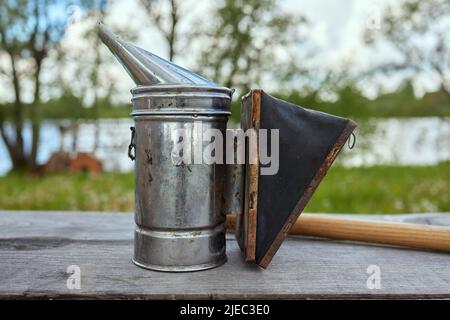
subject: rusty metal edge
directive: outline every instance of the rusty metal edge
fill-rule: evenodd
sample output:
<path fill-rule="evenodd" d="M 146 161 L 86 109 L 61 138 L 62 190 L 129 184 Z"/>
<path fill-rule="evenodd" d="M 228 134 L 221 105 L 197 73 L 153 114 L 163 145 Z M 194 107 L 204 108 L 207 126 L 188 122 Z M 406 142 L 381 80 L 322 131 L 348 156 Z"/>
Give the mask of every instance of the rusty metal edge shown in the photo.
<path fill-rule="evenodd" d="M 250 199 L 244 199 L 245 203 L 244 211 L 245 229 L 244 231 L 245 237 L 244 241 L 245 247 L 244 257 L 246 262 L 255 262 L 256 252 L 257 215 L 258 192 L 259 170 L 259 140 L 258 142 L 259 137 L 258 133 L 256 134 L 257 140 L 256 142 L 257 146 L 257 162 L 254 164 L 247 164 L 245 183 L 248 184 L 248 192 L 244 192 Z M 262 89 L 252 89 L 250 93 L 252 110 L 251 111 L 251 123 L 250 127 L 256 130 L 260 129 L 260 119 L 261 97 Z"/>
<path fill-rule="evenodd" d="M 308 202 L 333 163 L 345 143 L 357 125 L 354 121 L 349 120 L 346 126 L 328 154 L 321 166 L 315 174 L 303 195 L 300 198 L 295 207 L 288 217 L 288 219 L 263 257 L 260 261 L 256 261 L 257 264 L 263 268 L 267 267 L 278 250 L 288 233 L 293 224 L 295 223 Z"/>

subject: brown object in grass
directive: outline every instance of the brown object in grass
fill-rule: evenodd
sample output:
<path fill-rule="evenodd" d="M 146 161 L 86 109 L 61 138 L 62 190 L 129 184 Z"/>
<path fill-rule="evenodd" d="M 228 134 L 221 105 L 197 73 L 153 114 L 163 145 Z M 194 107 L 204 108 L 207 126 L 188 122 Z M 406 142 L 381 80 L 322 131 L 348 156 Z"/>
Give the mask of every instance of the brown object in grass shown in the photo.
<path fill-rule="evenodd" d="M 97 174 L 102 172 L 102 162 L 93 155 L 89 153 L 85 153 L 81 152 L 77 153 L 71 153 L 62 151 L 58 151 L 53 153 L 49 159 L 46 164 L 42 165 L 39 169 L 39 173 L 47 174 L 51 173 L 66 172 L 76 173 L 81 172 L 87 172 L 91 174 Z"/>
<path fill-rule="evenodd" d="M 75 157 L 70 160 L 69 167 L 69 171 L 73 173 L 80 172 L 88 172 L 91 174 L 97 174 L 102 172 L 102 162 L 95 157 L 91 154 L 87 153 L 77 153 Z"/>

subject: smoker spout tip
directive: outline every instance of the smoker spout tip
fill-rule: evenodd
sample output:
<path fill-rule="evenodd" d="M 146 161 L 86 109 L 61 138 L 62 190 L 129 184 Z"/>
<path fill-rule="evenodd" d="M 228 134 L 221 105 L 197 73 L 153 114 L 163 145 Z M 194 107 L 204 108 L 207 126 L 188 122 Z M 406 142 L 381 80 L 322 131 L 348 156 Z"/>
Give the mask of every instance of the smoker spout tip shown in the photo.
<path fill-rule="evenodd" d="M 101 21 L 99 21 L 98 24 L 98 35 L 99 35 L 101 39 L 105 44 L 112 39 L 116 38 L 118 41 L 119 37 L 112 32 L 112 31 L 107 28 L 105 24 Z"/>
<path fill-rule="evenodd" d="M 101 20 L 97 22 L 97 30 L 99 34 L 104 33 L 105 31 L 106 26 L 105 25 Z"/>

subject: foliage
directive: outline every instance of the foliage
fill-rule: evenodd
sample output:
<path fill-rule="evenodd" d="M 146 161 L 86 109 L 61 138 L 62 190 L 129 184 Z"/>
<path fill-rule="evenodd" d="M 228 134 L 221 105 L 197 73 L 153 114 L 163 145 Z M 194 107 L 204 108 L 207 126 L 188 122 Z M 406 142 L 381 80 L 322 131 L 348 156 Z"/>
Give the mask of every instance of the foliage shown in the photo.
<path fill-rule="evenodd" d="M 42 72 L 45 66 L 44 62 L 51 52 L 56 49 L 65 34 L 67 23 L 67 15 L 51 14 L 57 12 L 65 12 L 69 5 L 89 6 L 90 2 L 81 0 L 77 2 L 71 1 L 41 0 L 21 0 L 17 1 L 5 0 L 0 3 L 0 55 L 6 56 L 9 63 L 8 68 L 0 68 L 0 73 L 5 75 L 14 93 L 14 101 L 11 111 L 7 108 L 0 110 L 0 134 L 5 144 L 12 161 L 14 168 L 19 169 L 31 168 L 35 166 L 39 144 L 41 116 L 39 108 L 41 97 Z M 31 146 L 28 151 L 24 142 L 23 129 L 26 110 L 31 123 Z M 4 122 L 7 116 L 5 113 L 8 109 L 11 113 L 12 117 L 13 134 L 8 134 L 5 129 Z M 25 106 L 24 98 L 26 85 L 32 88 L 32 100 L 28 107 Z"/>
<path fill-rule="evenodd" d="M 7 209 L 17 210 L 26 208 L 32 210 L 60 210 L 131 211 L 134 199 L 133 188 L 133 176 L 130 174 L 104 174 L 97 176 L 92 176 L 86 173 L 75 174 L 73 175 L 68 174 L 50 175 L 43 177 L 22 173 L 15 172 L 0 178 L 0 208 Z"/>
<path fill-rule="evenodd" d="M 272 91 L 268 93 L 299 105 L 334 114 L 353 118 L 415 116 L 450 116 L 450 34 L 448 30 L 450 20 L 450 2 L 446 0 L 406 0 L 389 6 L 384 15 L 380 30 L 369 30 L 365 35 L 368 43 L 386 42 L 401 56 L 398 61 L 389 61 L 349 82 L 351 60 L 347 69 L 342 69 L 342 76 L 347 82 L 343 85 L 339 79 L 331 79 L 329 83 L 321 83 L 322 74 L 310 74 L 303 55 L 310 51 L 307 31 L 311 23 L 304 16 L 283 11 L 281 5 L 276 0 L 219 0 L 211 3 L 212 11 L 196 23 L 191 46 L 182 52 L 187 52 L 199 45 L 201 54 L 198 66 L 202 74 L 225 86 L 238 88 L 232 107 L 232 118 L 238 122 L 240 110 L 239 95 L 270 78 L 270 83 L 277 83 L 278 92 Z M 109 13 L 109 0 L 2 0 L 0 4 L 0 77 L 7 90 L 14 93 L 13 102 L 0 105 L 0 133 L 16 170 L 34 166 L 38 149 L 41 119 L 89 119 L 127 117 L 130 110 L 129 104 L 117 105 L 112 102 L 118 82 L 108 72 L 114 58 L 109 53 L 104 55 L 100 50 L 106 50 L 100 42 L 93 25 L 82 36 L 89 44 L 89 55 L 85 46 L 65 52 L 61 45 L 66 32 L 69 5 L 77 5 L 86 13 L 86 26 Z M 187 32 L 179 26 L 189 13 L 191 4 L 178 0 L 139 0 L 141 7 L 166 40 L 171 58 L 181 49 L 180 41 L 187 38 Z M 404 74 L 410 79 L 395 92 L 380 94 L 376 99 L 369 99 L 360 92 L 357 80 L 374 77 L 379 72 L 390 74 Z M 423 75 L 437 77 L 442 89 L 418 99 L 414 95 L 413 84 Z M 57 52 L 61 54 L 52 67 L 61 78 L 49 88 L 42 85 L 49 57 Z M 305 86 L 295 91 L 281 91 L 284 85 L 293 79 L 301 86 L 302 75 L 310 77 Z M 22 135 L 25 119 L 32 125 L 32 140 L 26 144 Z M 72 63 L 77 65 L 69 79 L 64 79 L 59 70 Z M 41 93 L 48 89 L 62 95 L 49 101 L 42 101 Z M 323 90 L 334 94 L 336 99 L 324 99 Z M 13 130 L 6 130 L 4 125 L 6 121 Z M 86 106 L 89 97 L 94 101 Z"/>
<path fill-rule="evenodd" d="M 447 96 L 442 90 L 433 93 L 429 93 L 421 98 L 415 98 L 414 91 L 411 82 L 407 82 L 396 91 L 380 94 L 376 99 L 369 99 L 353 86 L 346 86 L 337 91 L 338 99 L 335 101 L 325 101 L 321 100 L 316 91 L 301 97 L 297 91 L 286 95 L 281 94 L 280 96 L 287 100 L 300 105 L 321 111 L 342 116 L 357 118 L 382 117 L 415 117 L 438 116 L 450 116 L 450 96 Z"/>
<path fill-rule="evenodd" d="M 348 168 L 336 166 L 331 169 L 304 211 L 308 212 L 364 213 L 404 213 L 427 212 L 441 212 L 450 211 L 450 162 L 446 162 L 435 166 L 400 166 L 383 166 Z"/>
<path fill-rule="evenodd" d="M 168 46 L 168 56 L 170 61 L 173 61 L 178 48 L 177 46 L 179 37 L 179 22 L 186 14 L 185 10 L 182 10 L 183 1 L 177 0 L 161 1 L 163 0 L 140 0 L 141 5 L 153 24 L 163 36 Z M 168 4 L 168 9 L 164 8 L 164 4 Z"/>
<path fill-rule="evenodd" d="M 42 105 L 42 114 L 47 119 L 63 120 L 64 119 L 84 119 L 89 120 L 101 118 L 105 118 L 109 119 L 114 118 L 123 118 L 128 117 L 131 110 L 131 104 L 111 104 L 108 98 L 98 98 L 96 108 L 92 107 L 86 107 L 78 97 L 69 92 L 65 92 L 62 96 L 56 99 L 53 99 Z"/>
<path fill-rule="evenodd" d="M 450 27 L 450 0 L 403 0 L 400 5 L 394 3 L 386 9 L 383 19 L 380 24 L 381 32 L 377 30 L 366 30 L 364 35 L 367 43 L 375 45 L 386 41 L 401 57 L 395 61 L 387 61 L 382 65 L 375 68 L 371 73 L 381 72 L 387 74 L 402 73 L 413 80 L 417 79 L 421 76 L 432 76 L 438 79 L 442 87 L 442 91 L 450 96 L 450 35 L 448 31 Z"/>
<path fill-rule="evenodd" d="M 431 92 L 420 98 L 415 98 L 411 82 L 407 83 L 397 91 L 383 94 L 372 100 L 365 97 L 354 87 L 347 86 L 338 91 L 339 99 L 335 101 L 323 101 L 316 90 L 302 96 L 299 92 L 282 93 L 269 92 L 275 96 L 305 107 L 337 115 L 358 119 L 365 119 L 375 117 L 424 117 L 431 116 L 450 117 L 450 99 L 444 91 Z M 70 91 L 66 91 L 60 97 L 41 104 L 41 114 L 44 119 L 88 119 L 107 118 L 123 118 L 128 117 L 131 110 L 131 104 L 112 104 L 108 98 L 98 98 L 98 111 L 91 107 L 86 107 L 81 100 Z M 232 121 L 239 121 L 240 113 L 240 99 L 234 97 L 232 108 Z M 4 113 L 11 115 L 14 106 L 10 104 L 0 105 Z M 25 104 L 25 108 L 31 107 Z M 5 119 L 11 121 L 11 117 Z"/>
<path fill-rule="evenodd" d="M 390 166 L 384 166 L 349 168 L 336 165 L 332 167 L 312 198 L 304 212 L 357 213 L 398 213 L 450 211 L 450 161 L 436 166 L 408 166 L 404 167 Z M 29 174 L 11 173 L 4 177 L 0 177 L 0 209 L 23 210 L 68 210 L 133 211 L 134 205 L 133 173 L 107 173 L 96 176 L 92 176 L 88 174 L 62 174 L 43 176 L 34 176 Z"/>
<path fill-rule="evenodd" d="M 111 104 L 108 98 L 97 98 L 96 107 L 85 107 L 81 100 L 70 92 L 65 92 L 62 96 L 56 99 L 53 99 L 42 105 L 42 113 L 46 119 L 83 119 L 114 118 L 124 118 L 129 116 L 131 105 L 123 105 Z"/>
<path fill-rule="evenodd" d="M 333 101 L 325 101 L 320 97 L 320 93 L 316 90 L 303 94 L 298 91 L 286 92 L 270 92 L 270 94 L 298 105 L 328 113 L 346 117 L 364 119 L 375 117 L 426 117 L 431 116 L 450 117 L 450 96 L 443 90 L 428 93 L 418 99 L 414 94 L 414 90 L 410 82 L 405 82 L 405 84 L 396 91 L 380 94 L 376 99 L 370 99 L 366 97 L 354 86 L 350 84 L 336 91 L 338 98 Z M 235 98 L 232 108 L 232 119 L 239 122 L 240 112 L 240 100 Z"/>
<path fill-rule="evenodd" d="M 286 72 L 296 67 L 286 61 L 295 61 L 295 59 L 285 59 L 284 63 L 279 65 L 275 64 L 278 47 L 284 55 L 289 55 L 289 45 L 300 45 L 301 39 L 298 28 L 306 24 L 306 19 L 302 16 L 295 16 L 289 13 L 282 12 L 274 0 L 223 0 L 219 2 L 214 11 L 213 27 L 208 28 L 206 23 L 201 26 L 202 30 L 195 33 L 195 37 L 202 43 L 202 50 L 200 64 L 202 74 L 227 87 L 233 87 L 239 89 L 243 92 L 248 90 L 249 86 L 256 84 L 261 80 L 261 75 L 266 71 L 282 76 Z"/>

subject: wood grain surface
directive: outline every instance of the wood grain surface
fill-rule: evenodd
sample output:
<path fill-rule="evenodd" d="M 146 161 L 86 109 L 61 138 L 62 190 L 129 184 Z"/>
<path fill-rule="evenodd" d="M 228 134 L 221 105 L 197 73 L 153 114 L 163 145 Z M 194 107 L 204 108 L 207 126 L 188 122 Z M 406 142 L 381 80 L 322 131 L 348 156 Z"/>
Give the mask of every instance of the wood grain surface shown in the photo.
<path fill-rule="evenodd" d="M 133 248 L 133 215 L 126 213 L 27 212 L 0 211 L 0 298 L 124 298 L 133 299 L 216 298 L 252 298 L 257 299 L 276 298 L 450 298 L 450 255 L 441 253 L 421 251 L 384 246 L 367 245 L 340 241 L 332 241 L 303 237 L 288 237 L 268 268 L 264 270 L 253 264 L 245 263 L 232 234 L 228 234 L 227 245 L 228 262 L 221 267 L 205 271 L 189 273 L 163 273 L 140 269 L 131 263 Z M 450 225 L 450 214 L 394 216 L 391 220 L 446 225 Z M 67 269 L 72 264 L 81 268 L 81 289 L 68 290 L 66 283 L 69 276 Z M 379 266 L 381 273 L 381 289 L 368 289 L 367 284 L 368 277 L 367 270 L 370 265 Z M 382 215 L 381 219 L 386 220 L 391 218 Z"/>

